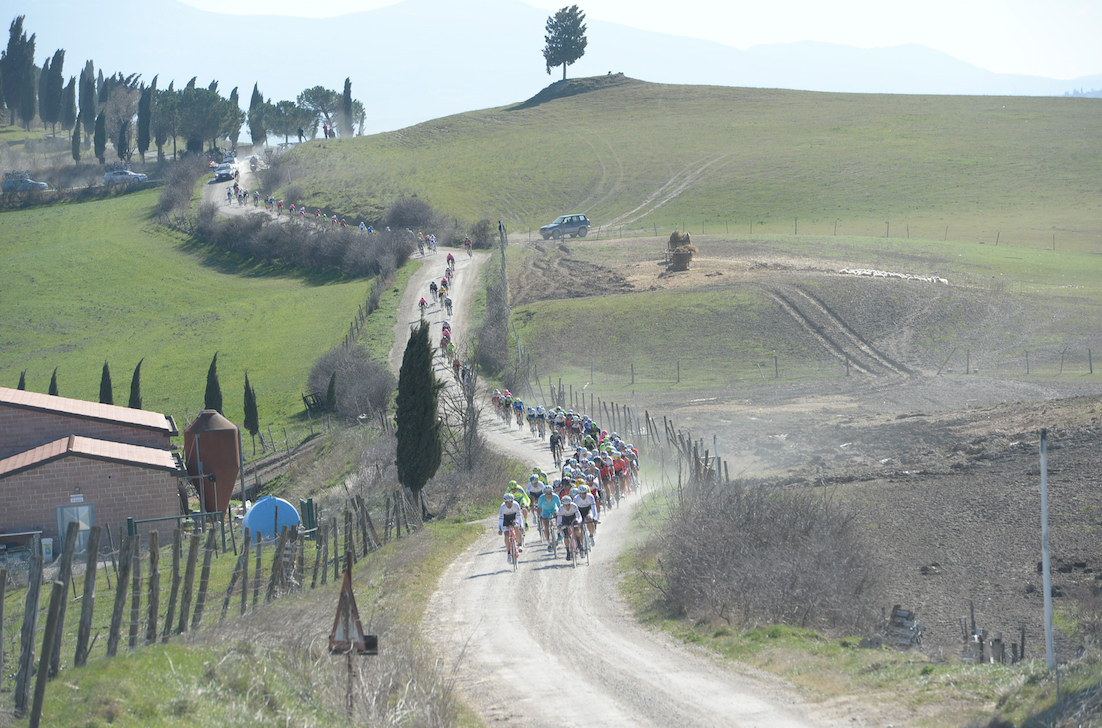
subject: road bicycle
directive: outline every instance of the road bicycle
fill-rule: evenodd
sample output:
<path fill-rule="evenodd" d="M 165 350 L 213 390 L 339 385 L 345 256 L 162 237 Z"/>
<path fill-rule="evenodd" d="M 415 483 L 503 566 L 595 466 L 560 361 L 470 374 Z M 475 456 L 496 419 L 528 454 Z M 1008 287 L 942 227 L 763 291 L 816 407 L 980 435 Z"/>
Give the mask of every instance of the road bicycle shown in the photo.
<path fill-rule="evenodd" d="M 589 563 L 589 549 L 580 542 L 575 531 L 575 526 L 564 526 L 562 530 L 563 532 L 563 539 L 572 567 L 577 568 L 580 558 L 584 557 L 588 567 Z"/>
<path fill-rule="evenodd" d="M 539 516 L 539 525 L 541 536 L 548 544 L 550 548 L 548 550 L 554 553 L 554 555 L 557 559 L 557 554 L 558 542 L 557 533 L 553 532 L 551 525 L 552 519 Z"/>
<path fill-rule="evenodd" d="M 518 570 L 519 553 L 518 538 L 515 530 L 518 526 L 514 525 L 506 529 L 506 545 L 509 561 L 513 568 L 514 572 Z"/>
<path fill-rule="evenodd" d="M 562 446 L 561 445 L 557 446 L 553 446 L 551 449 L 552 455 L 556 468 L 560 468 L 562 464 Z"/>

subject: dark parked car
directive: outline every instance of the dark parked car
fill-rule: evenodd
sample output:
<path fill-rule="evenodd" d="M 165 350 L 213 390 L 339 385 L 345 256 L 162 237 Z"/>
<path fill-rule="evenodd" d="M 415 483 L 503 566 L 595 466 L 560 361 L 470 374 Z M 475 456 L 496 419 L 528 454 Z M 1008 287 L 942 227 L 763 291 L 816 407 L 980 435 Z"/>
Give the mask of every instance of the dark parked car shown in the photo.
<path fill-rule="evenodd" d="M 545 240 L 551 238 L 559 239 L 566 235 L 573 237 L 585 237 L 590 227 L 590 222 L 584 214 L 571 214 L 557 217 L 553 222 L 540 228 L 539 232 Z"/>

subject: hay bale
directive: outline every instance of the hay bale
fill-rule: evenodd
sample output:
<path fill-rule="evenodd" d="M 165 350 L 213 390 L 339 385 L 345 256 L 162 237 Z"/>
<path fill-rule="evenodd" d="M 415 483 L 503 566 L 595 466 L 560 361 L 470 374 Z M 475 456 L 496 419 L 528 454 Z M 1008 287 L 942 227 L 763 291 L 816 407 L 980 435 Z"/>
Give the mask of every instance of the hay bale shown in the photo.
<path fill-rule="evenodd" d="M 689 232 L 682 232 L 674 230 L 671 234 L 668 243 L 668 249 L 672 252 L 689 253 L 693 253 L 697 252 L 697 248 L 692 244 Z"/>

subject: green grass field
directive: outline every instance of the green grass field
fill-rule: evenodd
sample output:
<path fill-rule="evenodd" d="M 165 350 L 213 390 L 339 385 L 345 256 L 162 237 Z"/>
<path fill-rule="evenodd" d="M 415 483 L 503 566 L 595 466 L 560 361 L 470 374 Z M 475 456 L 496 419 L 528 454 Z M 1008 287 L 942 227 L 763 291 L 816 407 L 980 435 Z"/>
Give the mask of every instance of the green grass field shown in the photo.
<path fill-rule="evenodd" d="M 219 373 L 227 418 L 240 422 L 243 418 L 243 380 L 246 369 L 257 392 L 261 425 L 284 425 L 304 412 L 300 396 L 313 361 L 341 340 L 360 303 L 366 300 L 371 281 L 318 279 L 294 272 L 259 267 L 188 246 L 183 238 L 156 225 L 150 216 L 156 193 L 148 192 L 105 201 L 0 214 L 0 267 L 6 274 L 0 293 L 0 384 L 15 388 L 21 370 L 27 370 L 27 389 L 46 392 L 54 366 L 58 368 L 59 393 L 64 396 L 97 401 L 103 360 L 110 364 L 116 403 L 126 404 L 133 368 L 142 357 L 143 408 L 172 414 L 183 428 L 184 418 L 202 409 L 207 368 L 216 350 L 219 354 Z"/>
<path fill-rule="evenodd" d="M 1102 250 L 1102 138 L 1096 133 L 1100 109 L 1096 100 L 1065 98 L 869 95 L 653 84 L 631 81 L 543 103 L 473 111 L 366 138 L 318 141 L 299 146 L 288 158 L 307 204 L 334 203 L 347 215 L 372 216 L 395 194 L 417 194 L 445 213 L 470 221 L 485 218 L 505 220 L 514 232 L 536 228 L 563 212 L 586 212 L 602 229 L 684 228 L 692 231 L 749 233 L 819 235 L 838 234 L 995 242 L 1028 247 L 1063 249 Z"/>

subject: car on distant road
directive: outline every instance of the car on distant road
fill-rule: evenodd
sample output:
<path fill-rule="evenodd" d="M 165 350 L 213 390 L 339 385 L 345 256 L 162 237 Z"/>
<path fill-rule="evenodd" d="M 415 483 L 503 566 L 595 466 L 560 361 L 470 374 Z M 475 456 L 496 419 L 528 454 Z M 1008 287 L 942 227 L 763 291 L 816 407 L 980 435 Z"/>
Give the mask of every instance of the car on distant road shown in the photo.
<path fill-rule="evenodd" d="M 133 172 L 129 170 L 115 170 L 107 172 L 104 176 L 103 181 L 103 185 L 123 184 L 141 182 L 147 181 L 147 175 Z"/>
<path fill-rule="evenodd" d="M 221 163 L 215 169 L 215 177 L 216 181 L 220 181 L 224 179 L 233 179 L 236 168 L 235 164 L 225 163 Z"/>
<path fill-rule="evenodd" d="M 549 224 L 540 228 L 539 233 L 545 240 L 551 238 L 559 239 L 566 235 L 573 237 L 585 237 L 590 227 L 590 222 L 585 214 L 571 214 L 559 216 Z"/>
<path fill-rule="evenodd" d="M 47 183 L 34 181 L 28 178 L 18 178 L 7 180 L 3 184 L 3 190 L 6 192 L 15 192 L 40 191 L 49 189 Z"/>

